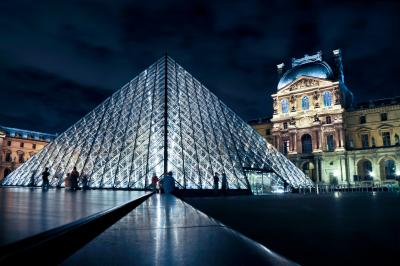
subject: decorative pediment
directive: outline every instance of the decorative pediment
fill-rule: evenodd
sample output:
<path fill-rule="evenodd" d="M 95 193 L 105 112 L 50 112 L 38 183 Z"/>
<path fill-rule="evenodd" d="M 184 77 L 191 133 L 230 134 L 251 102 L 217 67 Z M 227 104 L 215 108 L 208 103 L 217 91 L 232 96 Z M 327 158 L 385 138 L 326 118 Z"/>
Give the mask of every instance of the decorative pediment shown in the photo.
<path fill-rule="evenodd" d="M 284 93 L 297 90 L 314 87 L 328 86 L 334 84 L 331 81 L 323 79 L 312 77 L 302 76 L 291 83 L 287 85 L 287 86 L 280 90 L 280 93 Z"/>
<path fill-rule="evenodd" d="M 313 126 L 313 123 L 314 121 L 312 117 L 310 117 L 306 116 L 308 117 L 303 117 L 299 119 L 297 124 L 299 128 L 305 128 Z"/>

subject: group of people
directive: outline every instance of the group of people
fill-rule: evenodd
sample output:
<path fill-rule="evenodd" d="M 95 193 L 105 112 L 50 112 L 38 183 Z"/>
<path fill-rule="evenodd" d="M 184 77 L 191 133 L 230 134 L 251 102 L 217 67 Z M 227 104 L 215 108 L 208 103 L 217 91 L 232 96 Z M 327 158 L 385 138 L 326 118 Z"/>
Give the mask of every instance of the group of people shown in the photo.
<path fill-rule="evenodd" d="M 151 186 L 153 191 L 159 193 L 163 192 L 166 193 L 172 193 L 175 189 L 175 180 L 173 176 L 172 172 L 168 172 L 161 181 L 154 172 L 152 178 L 151 182 Z M 227 195 L 226 194 L 228 188 L 228 184 L 227 177 L 225 173 L 222 173 L 221 178 L 221 190 L 223 195 Z M 213 177 L 214 186 L 214 190 L 216 194 L 219 194 L 219 187 L 220 177 L 218 173 L 216 172 Z"/>
<path fill-rule="evenodd" d="M 159 193 L 163 192 L 168 194 L 172 193 L 175 189 L 175 180 L 173 176 L 173 174 L 171 171 L 167 173 L 162 180 L 159 180 L 159 179 L 155 173 L 153 173 L 151 186 L 153 191 Z"/>
<path fill-rule="evenodd" d="M 80 175 L 76 168 L 77 167 L 74 167 L 72 172 L 67 174 L 66 178 L 64 179 L 65 185 L 66 188 L 70 188 L 72 190 L 76 190 L 80 189 L 79 184 L 79 179 Z M 42 185 L 43 189 L 47 189 L 50 187 L 49 178 L 50 174 L 49 169 L 47 166 L 42 174 Z M 83 189 L 85 189 L 89 186 L 87 186 L 88 181 L 86 175 L 82 175 L 81 180 Z M 61 179 L 58 183 L 57 187 L 60 187 L 61 181 Z"/>
<path fill-rule="evenodd" d="M 223 195 L 226 195 L 226 192 L 228 188 L 228 184 L 227 177 L 225 173 L 222 173 L 221 178 L 221 190 Z M 219 182 L 220 178 L 218 173 L 216 171 L 213 177 L 214 185 L 214 190 L 217 195 L 219 191 Z"/>

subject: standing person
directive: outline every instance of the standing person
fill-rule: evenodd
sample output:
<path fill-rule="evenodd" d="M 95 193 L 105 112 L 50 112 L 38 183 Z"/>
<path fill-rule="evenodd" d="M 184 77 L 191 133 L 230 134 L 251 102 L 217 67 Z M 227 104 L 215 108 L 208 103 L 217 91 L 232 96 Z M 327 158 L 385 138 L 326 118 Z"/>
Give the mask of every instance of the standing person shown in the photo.
<path fill-rule="evenodd" d="M 214 188 L 215 194 L 218 194 L 219 184 L 219 177 L 217 172 L 216 171 L 213 177 L 214 184 Z"/>
<path fill-rule="evenodd" d="M 67 173 L 66 178 L 64 180 L 65 184 L 65 188 L 71 189 L 72 187 L 70 173 Z"/>
<path fill-rule="evenodd" d="M 226 174 L 224 173 L 222 173 L 222 181 L 221 186 L 222 194 L 225 196 L 226 195 L 226 191 L 228 187 L 227 178 Z"/>
<path fill-rule="evenodd" d="M 70 175 L 71 181 L 71 189 L 75 190 L 78 189 L 79 189 L 78 184 L 79 173 L 76 168 L 75 166 L 73 169 L 73 170 Z"/>
<path fill-rule="evenodd" d="M 152 190 L 155 192 L 157 192 L 157 187 L 159 180 L 156 174 L 157 173 L 153 173 L 152 180 Z"/>
<path fill-rule="evenodd" d="M 172 172 L 168 172 L 166 176 L 165 176 L 163 180 L 163 184 L 164 192 L 168 194 L 172 193 L 174 191 L 175 187 L 175 180 L 174 180 Z"/>
<path fill-rule="evenodd" d="M 49 187 L 49 175 L 50 177 L 49 169 L 50 168 L 46 167 L 44 172 L 42 174 L 42 182 L 43 180 L 42 186 L 44 189 L 48 189 Z"/>
<path fill-rule="evenodd" d="M 30 181 L 29 186 L 33 187 L 35 184 L 35 177 L 36 171 L 33 171 L 31 177 L 30 176 Z"/>

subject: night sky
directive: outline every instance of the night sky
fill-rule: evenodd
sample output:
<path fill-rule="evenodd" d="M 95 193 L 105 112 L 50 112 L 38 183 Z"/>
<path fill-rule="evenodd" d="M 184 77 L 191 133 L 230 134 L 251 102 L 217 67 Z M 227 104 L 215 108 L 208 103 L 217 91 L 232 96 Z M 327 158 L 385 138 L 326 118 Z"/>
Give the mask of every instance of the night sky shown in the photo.
<path fill-rule="evenodd" d="M 276 65 L 284 61 L 288 66 L 292 57 L 298 57 L 321 50 L 329 58 L 333 49 L 342 48 L 346 84 L 353 92 L 358 102 L 373 99 L 400 95 L 397 84 L 400 40 L 400 4 L 395 2 L 339 1 L 187 1 L 127 1 L 121 0 L 15 1 L 1 0 L 0 5 L 0 125 L 29 129 L 53 133 L 62 132 L 119 88 L 159 58 L 166 52 L 218 96 L 245 120 L 272 115 L 271 94 L 276 91 L 277 80 Z"/>

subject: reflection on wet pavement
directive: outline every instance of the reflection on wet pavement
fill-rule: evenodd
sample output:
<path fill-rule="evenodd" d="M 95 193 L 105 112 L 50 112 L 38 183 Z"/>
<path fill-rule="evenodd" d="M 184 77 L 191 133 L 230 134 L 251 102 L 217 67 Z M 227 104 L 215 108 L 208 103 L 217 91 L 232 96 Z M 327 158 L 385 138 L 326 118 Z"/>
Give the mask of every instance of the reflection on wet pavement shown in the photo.
<path fill-rule="evenodd" d="M 45 191 L 40 189 L 20 188 L 0 188 L 0 245 L 4 245 L 53 228 L 119 205 L 139 197 L 145 194 L 145 192 L 137 191 L 113 191 L 109 190 L 71 191 L 66 191 L 63 189 L 52 189 Z"/>
<path fill-rule="evenodd" d="M 76 253 L 66 260 L 63 264 L 70 265 L 80 264 L 125 265 L 139 264 L 139 265 L 249 265 L 259 264 L 266 265 L 270 264 L 291 265 L 292 263 L 274 253 L 257 243 L 228 228 L 187 204 L 171 195 L 154 195 L 147 200 Z"/>

